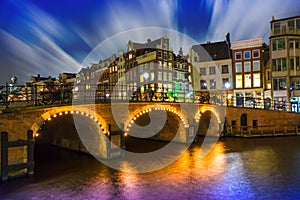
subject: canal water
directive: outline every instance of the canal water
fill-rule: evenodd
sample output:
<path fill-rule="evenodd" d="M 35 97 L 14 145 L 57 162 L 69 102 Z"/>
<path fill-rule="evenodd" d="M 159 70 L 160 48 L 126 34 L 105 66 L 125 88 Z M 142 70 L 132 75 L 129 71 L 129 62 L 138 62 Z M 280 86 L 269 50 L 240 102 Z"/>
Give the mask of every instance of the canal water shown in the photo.
<path fill-rule="evenodd" d="M 92 157 L 88 155 L 74 152 L 52 146 L 36 144 L 36 165 L 34 177 L 0 183 L 0 199 L 144 199 L 248 199 L 300 199 L 300 137 L 277 137 L 269 138 L 248 139 L 242 138 L 221 138 L 209 154 L 203 159 L 198 158 L 201 149 L 199 144 L 193 144 L 180 158 L 170 165 L 162 169 L 146 173 L 127 173 L 109 168 Z M 133 141 L 131 145 L 131 151 L 142 152 L 144 148 L 164 146 L 161 142 L 145 140 Z"/>

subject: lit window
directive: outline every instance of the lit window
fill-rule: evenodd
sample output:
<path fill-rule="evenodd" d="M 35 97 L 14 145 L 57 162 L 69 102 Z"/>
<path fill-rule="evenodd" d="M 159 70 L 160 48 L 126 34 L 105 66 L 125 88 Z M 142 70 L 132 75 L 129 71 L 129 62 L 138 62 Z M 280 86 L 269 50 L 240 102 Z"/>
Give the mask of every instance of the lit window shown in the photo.
<path fill-rule="evenodd" d="M 242 72 L 242 63 L 240 62 L 236 63 L 235 64 L 235 69 L 236 73 Z"/>
<path fill-rule="evenodd" d="M 210 80 L 210 89 L 216 89 L 216 80 L 212 79 L 214 80 Z"/>
<path fill-rule="evenodd" d="M 251 63 L 249 60 L 248 62 L 244 62 L 244 72 L 251 72 Z"/>
<path fill-rule="evenodd" d="M 245 77 L 245 88 L 251 88 L 251 74 L 245 74 L 244 77 L 245 75 L 244 79 Z"/>
<path fill-rule="evenodd" d="M 167 72 L 162 73 L 164 74 L 164 76 L 163 80 L 166 81 L 168 80 L 168 76 L 167 78 L 168 74 Z"/>
<path fill-rule="evenodd" d="M 160 80 L 161 82 L 162 78 L 162 72 L 158 72 L 158 80 Z"/>
<path fill-rule="evenodd" d="M 150 66 L 150 70 L 153 70 L 154 69 L 154 65 L 151 61 Z"/>
<path fill-rule="evenodd" d="M 257 73 L 253 74 L 253 87 L 261 87 L 260 74 L 261 73 Z"/>
<path fill-rule="evenodd" d="M 236 75 L 236 88 L 242 88 L 243 86 L 243 84 L 242 75 Z"/>
<path fill-rule="evenodd" d="M 225 84 L 228 83 L 229 83 L 229 78 L 224 78 L 222 79 L 223 83 L 223 88 L 225 88 Z"/>
<path fill-rule="evenodd" d="M 250 59 L 251 58 L 251 54 L 250 51 L 245 51 L 244 54 L 244 59 Z"/>
<path fill-rule="evenodd" d="M 144 82 L 144 76 L 142 75 L 140 75 L 140 81 L 141 83 Z"/>
<path fill-rule="evenodd" d="M 260 61 L 258 60 L 254 61 L 253 62 L 253 71 L 260 71 Z"/>
<path fill-rule="evenodd" d="M 158 68 L 162 69 L 162 62 L 160 60 L 158 63 Z"/>
<path fill-rule="evenodd" d="M 152 73 L 151 71 L 150 76 L 150 80 L 153 81 L 154 81 L 155 76 L 153 71 Z"/>
<path fill-rule="evenodd" d="M 235 59 L 238 60 L 242 59 L 242 53 L 240 52 L 236 52 L 235 55 Z"/>
<path fill-rule="evenodd" d="M 170 73 L 168 74 L 169 82 L 172 82 L 172 73 Z"/>

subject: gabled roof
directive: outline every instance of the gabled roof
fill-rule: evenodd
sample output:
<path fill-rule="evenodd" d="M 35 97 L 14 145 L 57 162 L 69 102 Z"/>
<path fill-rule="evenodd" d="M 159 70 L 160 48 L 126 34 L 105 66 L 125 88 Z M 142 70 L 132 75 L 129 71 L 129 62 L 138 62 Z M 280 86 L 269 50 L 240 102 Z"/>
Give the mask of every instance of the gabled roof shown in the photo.
<path fill-rule="evenodd" d="M 158 38 L 160 39 L 155 39 L 157 40 L 151 41 L 149 38 L 148 41 L 145 43 L 140 43 L 129 41 L 129 46 L 130 44 L 133 49 L 134 50 L 149 48 L 157 48 L 157 45 L 161 45 L 162 43 L 162 38 Z"/>
<path fill-rule="evenodd" d="M 77 73 L 70 73 L 64 72 L 60 74 L 65 75 L 69 77 L 76 77 Z"/>
<path fill-rule="evenodd" d="M 52 76 L 47 77 L 35 76 L 31 76 L 30 78 L 31 80 L 29 81 L 33 82 L 37 82 L 41 81 L 50 80 L 54 81 L 57 79 L 55 78 L 50 77 Z"/>
<path fill-rule="evenodd" d="M 83 73 L 89 72 L 89 68 L 81 68 L 81 69 L 77 74 L 77 75 Z"/>
<path fill-rule="evenodd" d="M 221 41 L 223 42 L 216 42 L 210 43 L 210 42 L 202 44 L 197 45 L 193 45 L 192 48 L 199 56 L 200 57 L 199 62 L 203 62 L 213 60 L 231 59 L 231 54 L 229 44 L 225 41 Z"/>

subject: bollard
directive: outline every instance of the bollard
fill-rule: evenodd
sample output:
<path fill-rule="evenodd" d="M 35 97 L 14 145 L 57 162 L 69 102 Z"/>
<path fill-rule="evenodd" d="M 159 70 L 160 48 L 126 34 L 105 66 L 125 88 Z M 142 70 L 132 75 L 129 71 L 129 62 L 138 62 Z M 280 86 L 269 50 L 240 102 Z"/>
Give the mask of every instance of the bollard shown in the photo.
<path fill-rule="evenodd" d="M 6 132 L 1 132 L 1 177 L 2 181 L 7 181 L 8 179 L 8 133 Z"/>
<path fill-rule="evenodd" d="M 30 141 L 32 141 L 28 144 L 27 149 L 27 161 L 29 165 L 28 166 L 28 175 L 30 176 L 34 174 L 34 145 L 33 136 L 33 132 L 32 130 L 28 130 L 27 133 L 27 140 Z"/>

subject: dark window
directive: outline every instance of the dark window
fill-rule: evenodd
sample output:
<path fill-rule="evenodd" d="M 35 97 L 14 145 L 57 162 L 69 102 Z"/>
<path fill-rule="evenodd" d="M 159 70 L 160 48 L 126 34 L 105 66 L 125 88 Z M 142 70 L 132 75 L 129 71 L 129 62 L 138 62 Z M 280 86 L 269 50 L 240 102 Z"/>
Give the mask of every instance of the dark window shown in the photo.
<path fill-rule="evenodd" d="M 280 78 L 279 81 L 279 90 L 285 90 L 286 88 L 286 79 L 284 78 Z"/>
<path fill-rule="evenodd" d="M 202 80 L 200 81 L 201 89 L 207 89 L 207 85 L 205 80 Z"/>
<path fill-rule="evenodd" d="M 285 40 L 284 39 L 280 39 L 279 41 L 278 39 L 278 50 L 282 50 L 285 49 Z"/>
<path fill-rule="evenodd" d="M 290 69 L 293 70 L 294 68 L 294 58 L 291 58 L 290 61 Z"/>
<path fill-rule="evenodd" d="M 258 120 L 253 120 L 253 128 L 257 128 L 258 126 Z"/>
<path fill-rule="evenodd" d="M 300 19 L 297 19 L 296 22 L 296 26 L 299 31 L 300 29 Z"/>
<path fill-rule="evenodd" d="M 204 67 L 200 68 L 200 75 L 206 75 L 206 69 L 207 68 Z"/>
<path fill-rule="evenodd" d="M 241 52 L 236 52 L 235 55 L 235 59 L 238 60 L 242 58 L 242 56 Z"/>
<path fill-rule="evenodd" d="M 236 120 L 232 120 L 231 123 L 232 129 L 235 130 L 236 130 L 236 126 L 237 126 Z"/>
<path fill-rule="evenodd" d="M 212 75 L 216 74 L 215 66 L 211 66 L 210 68 L 209 66 L 209 74 Z"/>
<path fill-rule="evenodd" d="M 229 73 L 228 65 L 222 65 L 222 74 L 227 73 Z"/>
<path fill-rule="evenodd" d="M 158 51 L 158 57 L 161 58 L 162 56 L 162 52 L 160 51 Z"/>
<path fill-rule="evenodd" d="M 259 50 L 254 50 L 253 52 L 253 56 L 254 58 L 258 58 L 259 56 Z"/>
<path fill-rule="evenodd" d="M 278 90 L 278 79 L 273 79 L 273 90 Z"/>
<path fill-rule="evenodd" d="M 165 51 L 163 54 L 163 59 L 166 60 L 167 58 L 167 53 Z"/>
<path fill-rule="evenodd" d="M 290 20 L 292 21 L 288 21 L 288 23 L 289 31 L 292 32 L 294 31 L 294 26 L 295 28 L 294 24 L 294 20 Z"/>
<path fill-rule="evenodd" d="M 280 23 L 275 23 L 274 26 L 274 34 L 277 35 L 275 34 L 280 34 Z"/>

